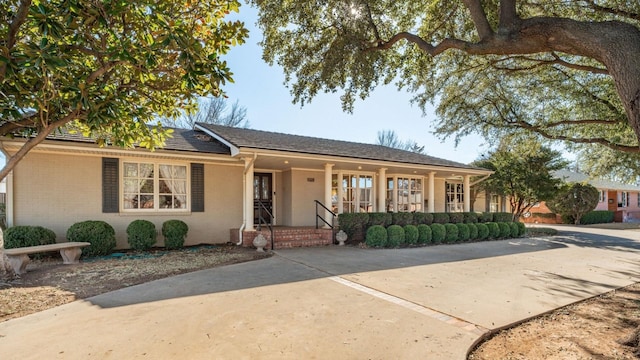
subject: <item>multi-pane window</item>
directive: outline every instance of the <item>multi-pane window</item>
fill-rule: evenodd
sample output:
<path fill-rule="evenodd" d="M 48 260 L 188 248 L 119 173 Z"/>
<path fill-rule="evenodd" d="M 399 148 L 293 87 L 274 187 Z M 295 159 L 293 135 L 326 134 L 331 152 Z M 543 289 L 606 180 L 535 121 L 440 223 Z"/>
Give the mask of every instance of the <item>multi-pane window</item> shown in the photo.
<path fill-rule="evenodd" d="M 334 174 L 332 178 L 332 206 L 336 212 L 339 207 L 340 195 L 342 198 L 342 213 L 367 212 L 374 212 L 374 206 L 373 176 L 362 174 Z M 338 181 L 340 175 L 342 178 Z"/>
<path fill-rule="evenodd" d="M 464 187 L 462 183 L 446 183 L 446 201 L 447 199 L 446 208 L 447 212 L 464 212 Z"/>
<path fill-rule="evenodd" d="M 123 210 L 151 210 L 174 209 L 187 210 L 187 205 L 188 192 L 187 183 L 187 166 L 183 165 L 127 162 L 123 162 Z"/>
<path fill-rule="evenodd" d="M 387 202 L 387 211 L 408 212 L 424 212 L 424 207 L 422 178 L 400 177 L 394 178 L 387 178 Z"/>
<path fill-rule="evenodd" d="M 604 190 L 600 190 L 602 191 L 599 191 L 599 202 L 605 202 L 606 200 L 606 192 Z"/>
<path fill-rule="evenodd" d="M 489 211 L 492 212 L 499 212 L 499 196 L 495 194 L 492 194 L 490 197 L 490 206 Z"/>
<path fill-rule="evenodd" d="M 627 192 L 619 192 L 618 195 L 618 207 L 628 207 L 629 205 L 629 193 Z"/>

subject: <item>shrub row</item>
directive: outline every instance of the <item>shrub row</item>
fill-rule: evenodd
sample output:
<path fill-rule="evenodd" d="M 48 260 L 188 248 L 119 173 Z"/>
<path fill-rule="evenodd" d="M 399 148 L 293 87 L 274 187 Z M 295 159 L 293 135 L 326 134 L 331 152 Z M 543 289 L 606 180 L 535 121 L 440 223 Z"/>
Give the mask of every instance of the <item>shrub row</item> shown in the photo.
<path fill-rule="evenodd" d="M 406 245 L 418 245 L 429 244 L 452 243 L 470 241 L 480 241 L 492 239 L 499 239 L 520 237 L 524 235 L 526 230 L 525 225 L 519 222 L 490 222 L 486 223 L 448 223 L 444 224 L 434 223 L 430 225 L 422 224 L 416 226 L 411 224 L 403 226 L 393 224 L 386 227 L 382 225 L 372 225 L 367 229 L 365 241 L 368 246 L 373 247 L 380 247 L 393 248 Z"/>
<path fill-rule="evenodd" d="M 604 211 L 591 211 L 584 215 L 580 219 L 580 223 L 585 225 L 589 224 L 610 223 L 614 222 L 614 217 L 615 213 L 612 211 L 602 210 Z"/>
<path fill-rule="evenodd" d="M 115 231 L 112 226 L 103 221 L 84 221 L 72 225 L 67 231 L 66 237 L 69 242 L 88 242 L 92 244 L 83 249 L 83 256 L 97 256 L 110 254 L 116 247 Z M 37 226 L 15 226 L 6 230 L 4 234 L 5 248 L 13 248 L 52 244 L 56 242 L 56 235 L 52 230 Z M 133 250 L 149 250 L 156 242 L 156 230 L 154 224 L 146 220 L 135 220 L 129 224 L 126 231 L 128 243 Z M 187 224 L 180 220 L 168 220 L 163 223 L 162 232 L 165 239 L 165 248 L 170 249 L 175 249 L 183 247 L 188 228 Z"/>
<path fill-rule="evenodd" d="M 488 212 L 480 213 L 473 212 L 453 213 L 438 212 L 434 213 L 410 212 L 399 212 L 397 213 L 343 213 L 338 215 L 338 220 L 340 229 L 346 232 L 351 242 L 358 242 L 364 240 L 367 229 L 372 226 L 379 225 L 386 228 L 392 225 L 397 225 L 403 227 L 407 225 L 413 225 L 417 226 L 423 224 L 427 225 L 438 224 L 480 223 L 497 222 L 512 222 L 512 213 L 492 213 Z"/>

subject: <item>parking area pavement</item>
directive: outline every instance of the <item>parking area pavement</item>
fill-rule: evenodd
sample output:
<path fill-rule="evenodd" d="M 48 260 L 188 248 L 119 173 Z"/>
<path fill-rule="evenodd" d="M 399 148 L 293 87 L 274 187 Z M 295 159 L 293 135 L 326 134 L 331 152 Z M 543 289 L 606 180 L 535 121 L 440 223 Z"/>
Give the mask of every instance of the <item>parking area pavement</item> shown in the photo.
<path fill-rule="evenodd" d="M 531 238 L 406 249 L 380 250 L 333 246 L 329 247 L 279 250 L 269 259 L 205 270 L 131 287 L 9 321 L 0 324 L 0 351 L 3 359 L 103 359 L 107 358 L 274 359 L 314 358 L 351 359 L 356 358 L 385 359 L 389 358 L 464 359 L 467 350 L 482 333 L 638 281 L 640 273 L 640 232 L 563 227 L 559 236 L 548 238 Z"/>

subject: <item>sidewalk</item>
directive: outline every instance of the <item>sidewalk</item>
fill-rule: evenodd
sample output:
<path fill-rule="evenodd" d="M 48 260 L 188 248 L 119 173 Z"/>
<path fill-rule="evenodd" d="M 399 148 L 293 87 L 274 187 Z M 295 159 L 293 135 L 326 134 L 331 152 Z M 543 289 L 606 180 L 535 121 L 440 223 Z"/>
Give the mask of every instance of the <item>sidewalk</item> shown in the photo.
<path fill-rule="evenodd" d="M 186 274 L 124 289 L 17 319 L 0 323 L 0 351 L 3 359 L 175 359 L 179 358 L 200 359 L 352 359 L 356 358 L 385 359 L 463 359 L 469 347 L 485 331 L 503 326 L 576 301 L 636 282 L 640 277 L 640 233 L 598 229 L 603 235 L 574 232 L 579 228 L 562 227 L 567 233 L 552 240 L 526 239 L 395 250 L 369 250 L 347 247 L 334 247 L 281 250 L 273 258 Z"/>

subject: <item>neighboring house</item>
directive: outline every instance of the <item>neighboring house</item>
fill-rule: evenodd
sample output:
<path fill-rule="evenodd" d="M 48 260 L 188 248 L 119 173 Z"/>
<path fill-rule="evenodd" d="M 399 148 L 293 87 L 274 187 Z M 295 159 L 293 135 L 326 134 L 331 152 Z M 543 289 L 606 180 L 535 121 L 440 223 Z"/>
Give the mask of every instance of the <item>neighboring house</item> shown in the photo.
<path fill-rule="evenodd" d="M 640 186 L 624 184 L 612 181 L 592 178 L 587 175 L 566 170 L 560 170 L 553 173 L 555 177 L 562 179 L 566 182 L 588 183 L 598 189 L 599 193 L 599 201 L 595 210 L 607 210 L 615 212 L 615 222 L 623 222 L 632 219 L 640 219 Z M 548 215 L 539 215 L 542 214 L 552 214 L 543 201 L 531 209 L 529 218 L 525 218 L 525 222 L 554 223 L 561 220 Z"/>
<path fill-rule="evenodd" d="M 104 220 L 116 228 L 118 248 L 127 248 L 125 228 L 134 219 L 148 219 L 159 229 L 167 219 L 181 219 L 190 226 L 186 245 L 201 243 L 247 242 L 254 237 L 258 218 L 272 212 L 274 224 L 281 227 L 315 227 L 317 212 L 330 222 L 331 214 L 315 204 L 316 199 L 335 212 L 410 211 L 433 212 L 456 211 L 485 211 L 488 203 L 482 196 L 477 198 L 473 210 L 470 202 L 471 178 L 491 174 L 488 170 L 416 153 L 381 146 L 198 123 L 193 130 L 176 129 L 164 148 L 153 152 L 143 149 L 100 148 L 90 139 L 66 133 L 54 135 L 36 147 L 18 164 L 8 179 L 7 221 L 9 225 L 40 225 L 53 229 L 61 240 L 70 225 L 83 220 Z M 24 139 L 0 139 L 3 150 L 11 154 L 17 152 Z"/>

